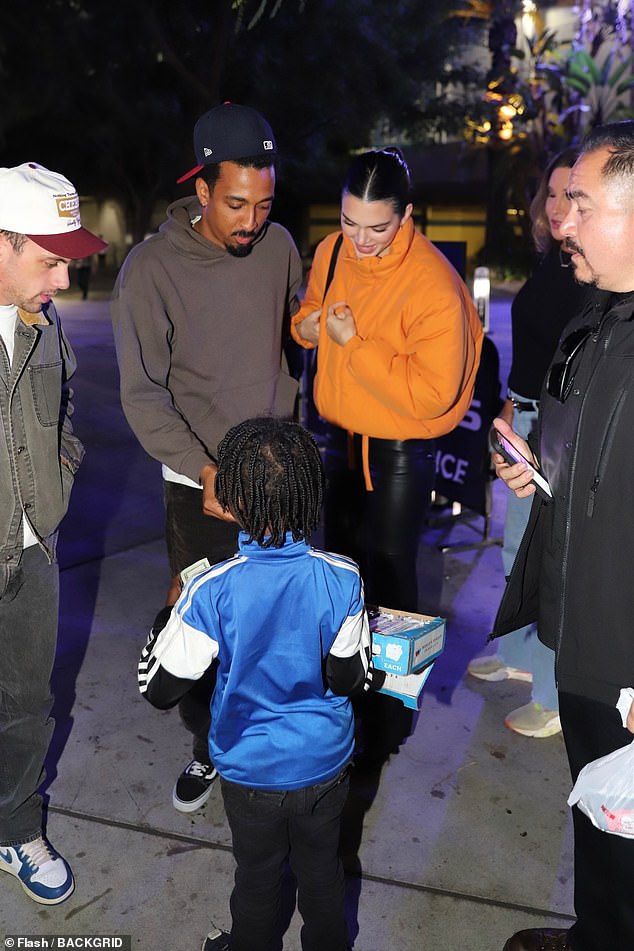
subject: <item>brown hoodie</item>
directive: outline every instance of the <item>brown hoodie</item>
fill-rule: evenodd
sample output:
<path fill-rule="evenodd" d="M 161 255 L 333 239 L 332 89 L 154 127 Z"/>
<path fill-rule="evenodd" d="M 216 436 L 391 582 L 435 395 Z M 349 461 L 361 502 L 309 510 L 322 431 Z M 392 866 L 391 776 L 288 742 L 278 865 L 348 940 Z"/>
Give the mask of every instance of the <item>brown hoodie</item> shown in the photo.
<path fill-rule="evenodd" d="M 198 482 L 201 469 L 216 457 L 218 443 L 230 427 L 248 417 L 269 413 L 288 417 L 293 411 L 297 383 L 286 371 L 282 351 L 283 328 L 298 306 L 296 295 L 302 278 L 301 260 L 291 237 L 283 227 L 269 221 L 247 257 L 238 258 L 200 236 L 190 225 L 201 209 L 196 198 L 184 198 L 170 205 L 160 231 L 131 250 L 117 278 L 112 303 L 114 335 L 121 380 L 121 400 L 128 423 L 147 452 L 169 468 Z"/>

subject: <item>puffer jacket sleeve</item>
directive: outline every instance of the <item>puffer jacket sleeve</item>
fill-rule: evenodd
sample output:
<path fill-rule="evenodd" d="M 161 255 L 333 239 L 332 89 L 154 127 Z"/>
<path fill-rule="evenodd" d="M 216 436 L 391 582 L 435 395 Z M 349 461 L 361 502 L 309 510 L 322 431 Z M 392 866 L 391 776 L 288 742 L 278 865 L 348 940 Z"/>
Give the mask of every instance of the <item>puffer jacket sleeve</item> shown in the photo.
<path fill-rule="evenodd" d="M 314 349 L 315 345 L 302 339 L 297 332 L 296 325 L 302 321 L 311 313 L 321 308 L 324 295 L 324 289 L 333 247 L 337 237 L 337 233 L 333 233 L 326 238 L 317 246 L 309 276 L 306 291 L 300 307 L 291 319 L 291 334 L 296 343 L 306 349 Z"/>

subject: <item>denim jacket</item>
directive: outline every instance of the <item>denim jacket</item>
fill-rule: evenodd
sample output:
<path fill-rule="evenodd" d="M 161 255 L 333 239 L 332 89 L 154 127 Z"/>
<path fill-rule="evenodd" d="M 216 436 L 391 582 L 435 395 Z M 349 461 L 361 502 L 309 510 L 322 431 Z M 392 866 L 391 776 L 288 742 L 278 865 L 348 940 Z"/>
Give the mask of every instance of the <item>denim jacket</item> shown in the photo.
<path fill-rule="evenodd" d="M 36 314 L 18 311 L 13 360 L 10 367 L 4 347 L 0 346 L 0 412 L 4 434 L 0 447 L 0 560 L 7 561 L 21 551 L 23 539 L 21 522 L 24 510 L 49 560 L 54 561 L 54 545 L 49 537 L 54 533 L 66 511 L 75 474 L 83 458 L 84 448 L 73 432 L 70 420 L 72 414 L 71 391 L 68 382 L 76 368 L 76 360 L 62 329 L 54 307 L 51 302 Z"/>

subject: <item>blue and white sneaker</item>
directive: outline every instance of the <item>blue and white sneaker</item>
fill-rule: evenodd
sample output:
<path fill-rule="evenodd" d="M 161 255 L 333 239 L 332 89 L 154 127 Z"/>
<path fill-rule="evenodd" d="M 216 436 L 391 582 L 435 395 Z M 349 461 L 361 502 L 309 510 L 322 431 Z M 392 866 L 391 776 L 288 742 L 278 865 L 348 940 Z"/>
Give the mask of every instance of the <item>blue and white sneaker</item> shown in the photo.
<path fill-rule="evenodd" d="M 67 862 L 48 842 L 45 837 L 41 836 L 34 840 L 14 847 L 0 846 L 0 870 L 6 871 L 18 878 L 25 892 L 36 902 L 49 905 L 57 904 L 66 900 L 74 890 L 75 884 L 72 872 Z"/>

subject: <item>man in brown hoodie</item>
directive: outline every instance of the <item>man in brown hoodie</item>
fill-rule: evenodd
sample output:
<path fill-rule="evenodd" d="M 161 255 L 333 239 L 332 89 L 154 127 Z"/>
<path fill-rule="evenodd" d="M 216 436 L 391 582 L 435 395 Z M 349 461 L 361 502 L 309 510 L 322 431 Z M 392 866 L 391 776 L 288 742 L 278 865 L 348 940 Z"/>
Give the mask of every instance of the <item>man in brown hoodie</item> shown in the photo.
<path fill-rule="evenodd" d="M 227 102 L 210 110 L 197 121 L 194 131 L 194 148 L 198 164 L 178 181 L 195 177 L 196 195 L 173 202 L 158 233 L 134 248 L 123 264 L 115 286 L 112 307 L 115 342 L 120 371 L 122 404 L 129 424 L 145 450 L 162 464 L 166 513 L 166 537 L 172 580 L 166 603 L 155 623 L 162 624 L 180 593 L 180 571 L 205 557 L 212 565 L 237 551 L 237 526 L 217 503 L 214 490 L 217 446 L 227 430 L 245 418 L 266 414 L 290 417 L 293 412 L 298 383 L 288 374 L 282 350 L 284 329 L 298 308 L 297 293 L 302 277 L 301 260 L 289 232 L 268 220 L 274 197 L 276 142 L 268 122 L 255 109 Z M 193 758 L 178 779 L 173 794 L 174 807 L 185 812 L 195 811 L 207 801 L 216 773 L 208 752 L 209 706 L 215 673 L 213 669 L 178 705 L 184 723 L 193 735 Z"/>

